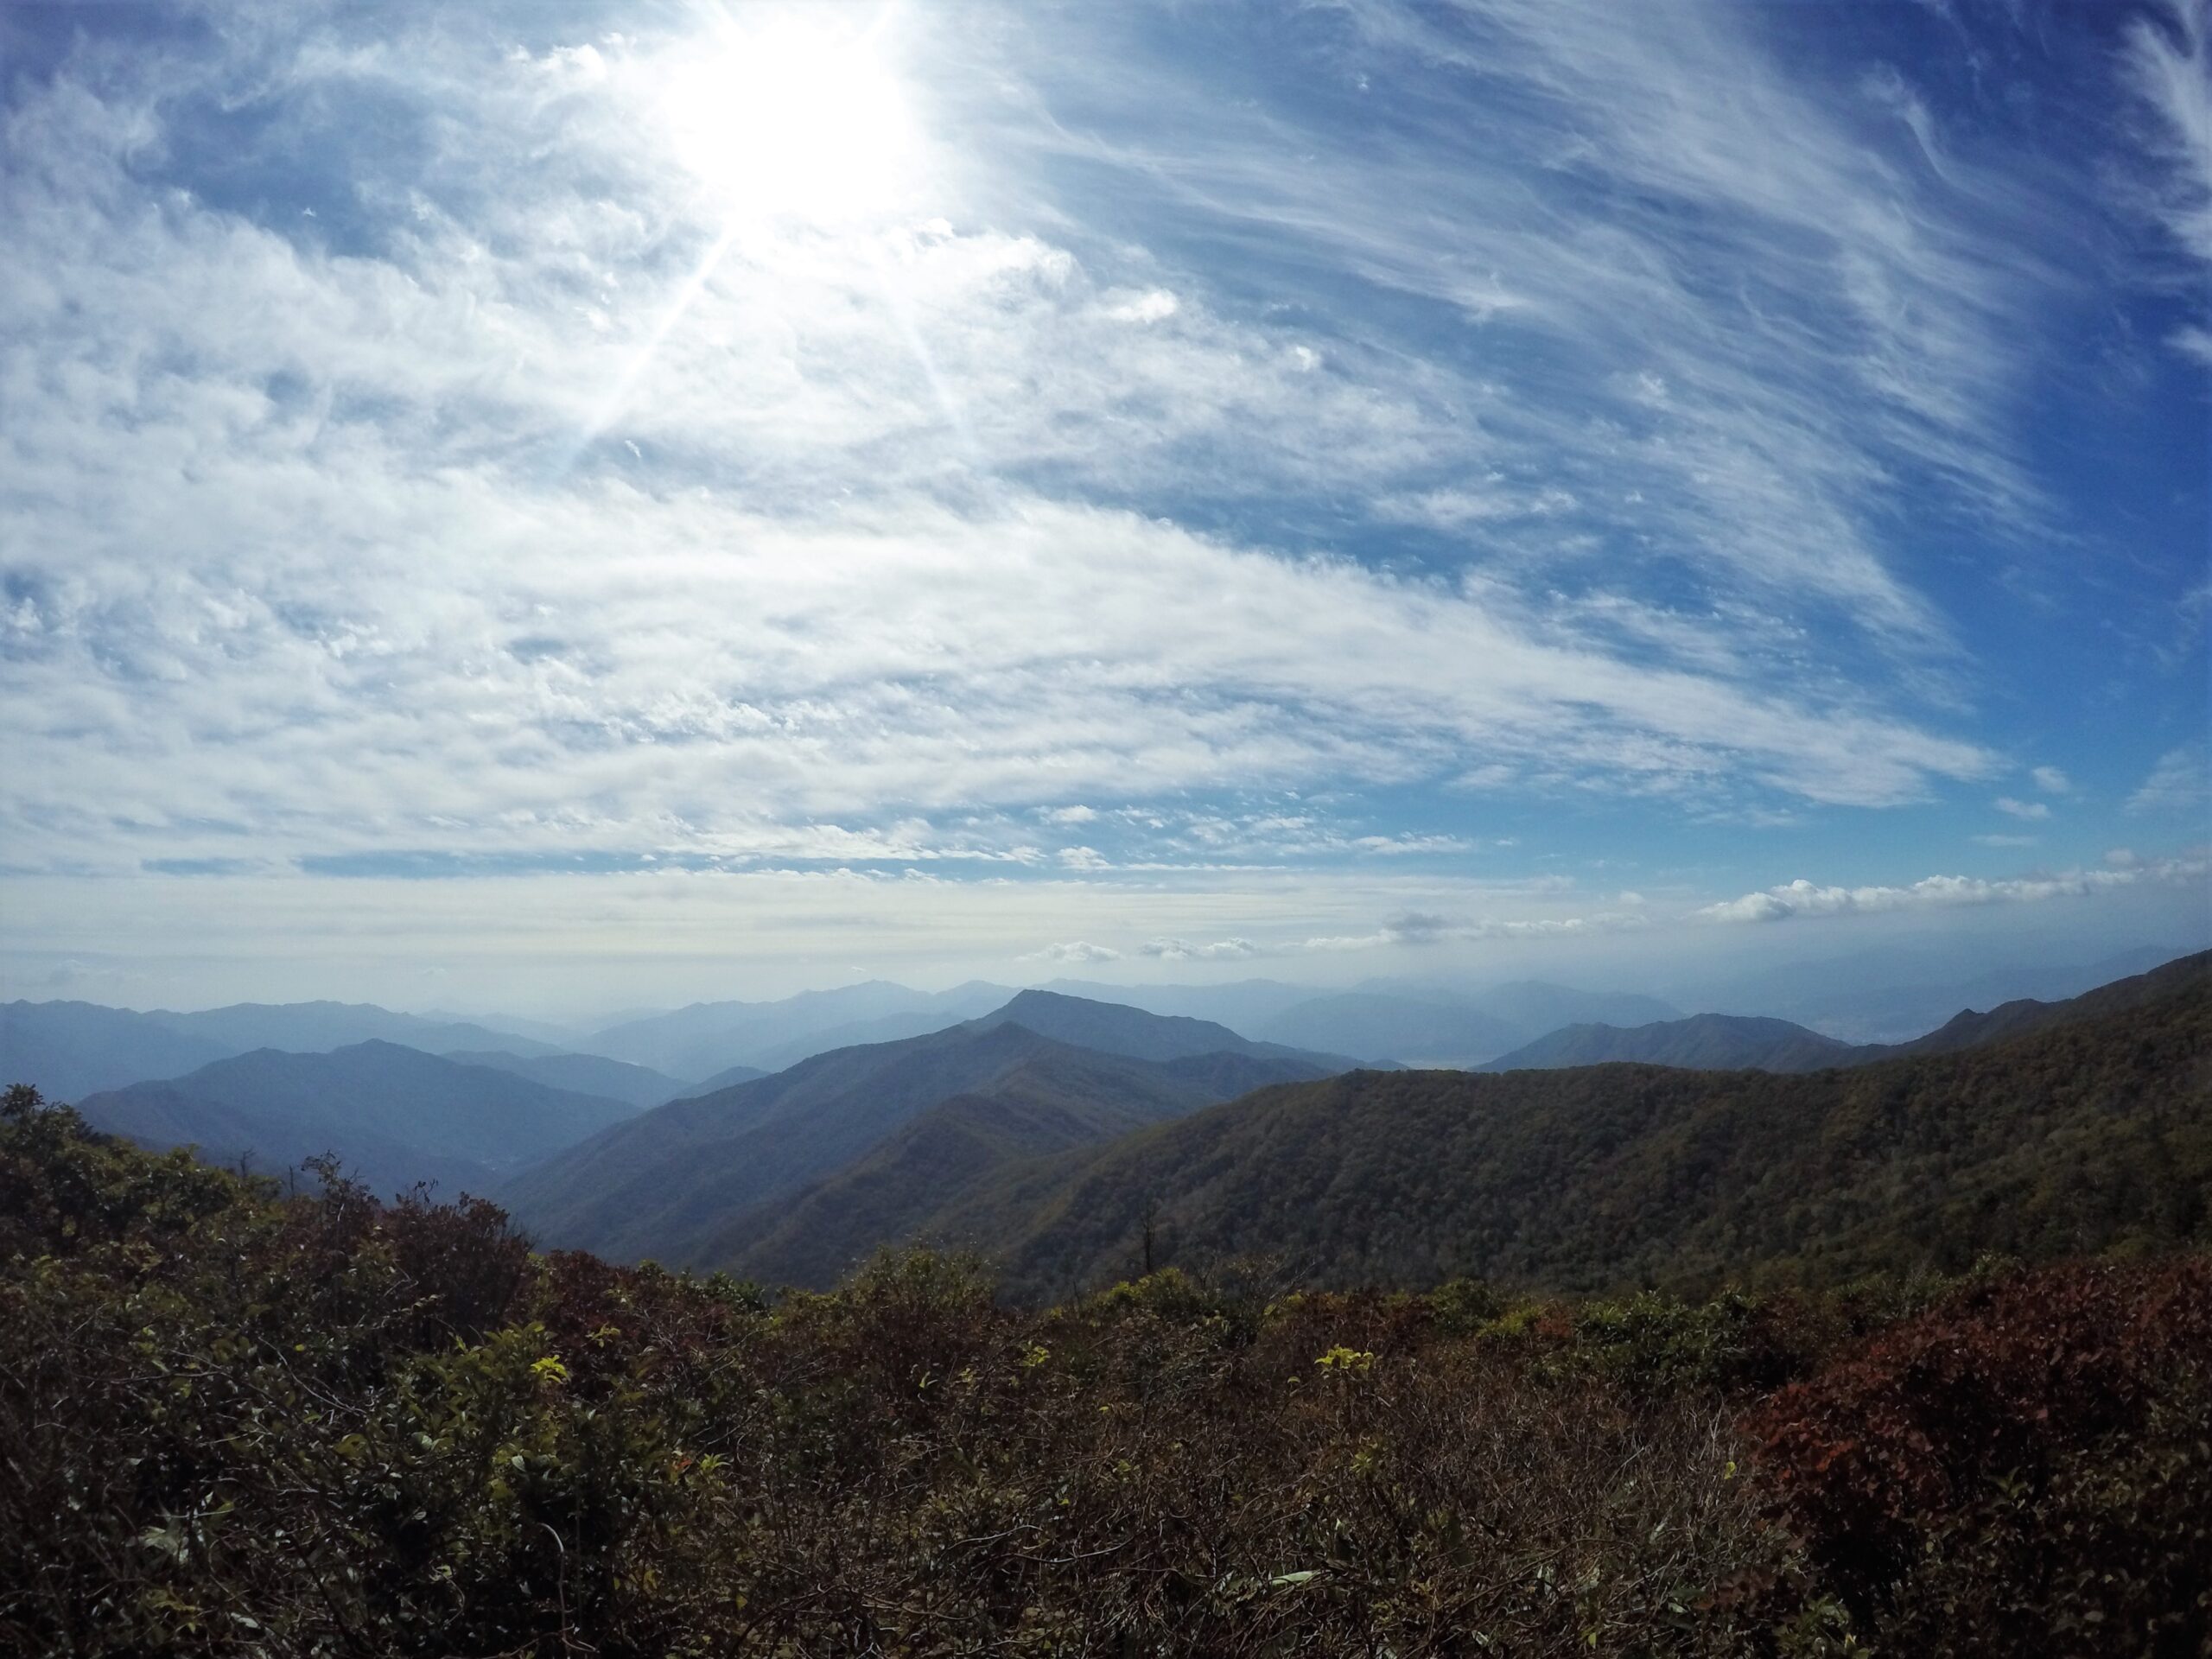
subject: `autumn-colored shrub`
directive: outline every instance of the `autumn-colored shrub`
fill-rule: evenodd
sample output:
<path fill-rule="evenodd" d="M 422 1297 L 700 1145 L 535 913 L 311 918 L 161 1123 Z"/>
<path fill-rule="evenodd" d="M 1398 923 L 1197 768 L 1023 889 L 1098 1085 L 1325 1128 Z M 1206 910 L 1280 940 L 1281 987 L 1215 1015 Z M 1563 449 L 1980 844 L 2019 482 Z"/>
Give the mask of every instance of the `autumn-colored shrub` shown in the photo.
<path fill-rule="evenodd" d="M 2007 1275 L 1969 1288 L 1843 1356 L 1813 1379 L 1785 1388 L 1751 1418 L 1758 1456 L 1775 1483 L 1777 1510 L 1802 1540 L 1823 1577 L 1864 1621 L 1881 1618 L 1936 1643 L 1942 1629 L 1977 1630 L 1992 1651 L 2023 1651 L 2061 1631 L 2113 1651 L 2201 1653 L 2212 1635 L 2212 1576 L 2204 1575 L 2211 1471 L 2212 1269 L 2202 1257 L 2155 1264 L 2082 1264 Z M 2000 1631 L 2030 1645 L 2006 1649 Z"/>
<path fill-rule="evenodd" d="M 1266 1270 L 1209 1278 L 1170 1270 L 1042 1313 L 1007 1306 L 974 1262 L 922 1252 L 881 1256 L 834 1292 L 791 1294 L 524 1248 L 491 1205 L 376 1201 L 331 1168 L 298 1194 L 89 1135 L 73 1116 L 10 1096 L 0 1127 L 0 1651 L 47 1654 L 799 1656 L 1728 1655 L 2194 1652 L 2204 1632 L 2207 1268 L 2195 1258 L 1811 1297 L 1518 1301 L 1465 1283 L 1438 1294 L 1287 1291 Z"/>

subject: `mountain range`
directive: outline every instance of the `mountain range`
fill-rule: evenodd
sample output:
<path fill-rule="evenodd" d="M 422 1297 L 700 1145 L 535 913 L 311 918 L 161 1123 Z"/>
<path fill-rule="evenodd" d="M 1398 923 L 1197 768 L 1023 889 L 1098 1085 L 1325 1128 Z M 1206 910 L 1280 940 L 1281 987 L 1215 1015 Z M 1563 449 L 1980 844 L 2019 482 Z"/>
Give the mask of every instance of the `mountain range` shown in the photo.
<path fill-rule="evenodd" d="M 174 1077 L 222 1058 L 264 1048 L 298 1052 L 325 1052 L 374 1039 L 431 1053 L 472 1049 L 539 1057 L 558 1052 L 547 1044 L 474 1023 L 430 1020 L 366 1005 L 315 1002 L 281 1005 L 244 1004 L 194 1013 L 139 1012 L 71 1001 L 34 1003 L 20 1001 L 0 1006 L 0 1068 L 9 1080 L 33 1083 L 52 1099 L 67 1100 L 149 1079 Z"/>
<path fill-rule="evenodd" d="M 1787 1020 L 1758 1016 L 1703 1014 L 1624 1028 L 1603 1023 L 1565 1027 L 1475 1069 L 1489 1071 L 1557 1068 L 1622 1061 L 1710 1070 L 1754 1069 L 1778 1072 L 1799 1072 L 1867 1064 L 1915 1054 L 1952 1052 L 2059 1021 L 2135 1005 L 2132 999 L 2154 995 L 2164 982 L 2155 972 L 2121 979 L 2060 1002 L 2018 998 L 1985 1011 L 1961 1010 L 1941 1027 L 1905 1042 L 1850 1045 Z"/>
<path fill-rule="evenodd" d="M 92 1126 L 153 1147 L 190 1145 L 214 1162 L 241 1161 L 273 1173 L 326 1153 L 335 1154 L 347 1172 L 383 1194 L 432 1180 L 447 1192 L 487 1192 L 510 1172 L 634 1115 L 627 1103 L 548 1086 L 504 1069 L 461 1063 L 378 1039 L 324 1052 L 289 1052 L 266 1049 L 220 1059 L 172 1080 L 142 1082 L 79 1098 L 77 1109 Z"/>
<path fill-rule="evenodd" d="M 1041 1299 L 1130 1273 L 1147 1226 L 1161 1262 L 1204 1266 L 1252 1252 L 1274 1256 L 1302 1282 L 1426 1284 L 1458 1273 L 1570 1292 L 1641 1283 L 1705 1288 L 1746 1274 L 1770 1281 L 1835 1281 L 1872 1268 L 1964 1268 L 1983 1249 L 2037 1255 L 2183 1243 L 2212 1231 L 2212 957 L 2199 955 L 2027 1017 L 1980 1020 L 1980 1041 L 1802 1075 L 1612 1065 L 1503 1074 L 1357 1071 L 1313 1084 L 1278 1086 L 1110 1142 L 1004 1166 L 947 1198 L 915 1236 L 980 1249 L 1001 1264 L 1011 1288 Z"/>
<path fill-rule="evenodd" d="M 1592 993 L 1535 981 L 1510 982 L 1477 993 L 1416 981 L 1376 979 L 1343 991 L 1317 994 L 1311 988 L 1259 979 L 1216 986 L 1117 986 L 1060 980 L 1049 988 L 1090 999 L 1126 1004 L 1165 1015 L 1187 1015 L 1219 1021 L 1262 1038 L 1351 1055 L 1369 1063 L 1384 1060 L 1417 1065 L 1471 1066 L 1481 1063 L 1564 1025 L 1598 1020 L 1629 1026 L 1677 1018 L 1681 1011 L 1656 998 L 1623 993 Z"/>
<path fill-rule="evenodd" d="M 675 1265 L 726 1264 L 768 1235 L 747 1212 L 800 1192 L 868 1154 L 931 1109 L 963 1096 L 1007 1105 L 1058 1109 L 1000 1138 L 1024 1152 L 1069 1137 L 1104 1138 L 1139 1122 L 1185 1112 L 1276 1080 L 1319 1078 L 1343 1067 L 1337 1058 L 1254 1042 L 1217 1025 L 1031 990 L 983 1019 L 908 1039 L 831 1051 L 769 1077 L 665 1105 L 524 1172 L 498 1194 L 522 1224 L 545 1242 L 622 1258 L 654 1257 Z"/>

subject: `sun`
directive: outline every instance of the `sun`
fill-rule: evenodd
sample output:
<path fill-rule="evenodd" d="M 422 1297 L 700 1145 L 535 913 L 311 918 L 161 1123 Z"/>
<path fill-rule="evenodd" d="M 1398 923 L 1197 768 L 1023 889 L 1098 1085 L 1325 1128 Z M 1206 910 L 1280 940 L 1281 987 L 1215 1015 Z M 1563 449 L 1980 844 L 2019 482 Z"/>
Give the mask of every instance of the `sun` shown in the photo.
<path fill-rule="evenodd" d="M 670 75 L 659 106 L 672 151 L 733 219 L 791 217 L 827 226 L 870 217 L 894 207 L 911 189 L 921 143 L 906 89 L 885 56 L 883 13 L 864 28 L 840 27 L 842 8 L 719 29 L 701 42 Z"/>

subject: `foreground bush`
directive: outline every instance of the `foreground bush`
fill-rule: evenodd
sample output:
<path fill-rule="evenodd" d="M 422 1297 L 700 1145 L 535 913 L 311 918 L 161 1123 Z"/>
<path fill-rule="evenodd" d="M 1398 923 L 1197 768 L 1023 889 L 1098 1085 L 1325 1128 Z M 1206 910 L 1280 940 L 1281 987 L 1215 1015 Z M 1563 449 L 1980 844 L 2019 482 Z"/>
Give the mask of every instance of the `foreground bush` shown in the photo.
<path fill-rule="evenodd" d="M 2200 1262 L 1994 1276 L 1955 1289 L 1766 1301 L 1527 1303 L 1464 1282 L 1428 1296 L 1262 1294 L 1167 1273 L 1042 1315 L 1005 1310 L 972 1263 L 922 1254 L 880 1259 L 834 1294 L 770 1300 L 749 1287 L 527 1251 L 489 1205 L 379 1205 L 331 1173 L 305 1198 L 105 1141 L 21 1092 L 0 1125 L 0 1649 L 34 1653 L 1001 1655 L 1819 1654 L 1837 1651 L 2194 1653 L 2201 1642 L 2208 1284 Z"/>

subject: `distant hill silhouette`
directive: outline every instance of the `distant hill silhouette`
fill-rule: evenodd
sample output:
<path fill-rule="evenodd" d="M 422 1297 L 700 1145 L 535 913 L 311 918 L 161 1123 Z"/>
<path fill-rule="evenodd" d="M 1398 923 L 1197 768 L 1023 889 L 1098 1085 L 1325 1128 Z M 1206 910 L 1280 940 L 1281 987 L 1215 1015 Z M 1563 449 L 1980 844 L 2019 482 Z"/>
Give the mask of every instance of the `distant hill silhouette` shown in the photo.
<path fill-rule="evenodd" d="M 272 1173 L 329 1151 L 374 1187 L 388 1192 L 428 1179 L 484 1193 L 508 1173 L 634 1115 L 626 1103 L 554 1089 L 502 1070 L 459 1063 L 379 1039 L 322 1054 L 263 1050 L 213 1062 L 184 1076 L 87 1096 L 76 1103 L 92 1126 L 151 1147 L 195 1145 L 213 1162 L 249 1161 Z"/>
<path fill-rule="evenodd" d="M 1717 1070 L 1752 1068 L 1779 1072 L 1808 1071 L 1829 1066 L 1864 1065 L 1908 1055 L 1952 1052 L 2056 1023 L 2139 1005 L 2166 995 L 2173 986 L 2202 972 L 2212 953 L 2201 953 L 2107 985 L 2062 1002 L 2017 1000 L 1986 1012 L 1962 1011 L 1941 1027 L 1912 1040 L 1893 1045 L 1847 1045 L 1784 1020 L 1751 1016 L 1705 1014 L 1624 1029 L 1606 1025 L 1577 1026 L 1557 1031 L 1478 1068 L 1496 1071 L 1624 1061 Z"/>
<path fill-rule="evenodd" d="M 692 1086 L 654 1070 L 591 1054 L 570 1053 L 525 1056 L 499 1051 L 453 1051 L 443 1057 L 460 1064 L 492 1067 L 556 1089 L 620 1101 L 641 1109 L 658 1105 L 691 1090 Z"/>
<path fill-rule="evenodd" d="M 1838 1279 L 1871 1268 L 1961 1268 L 1984 1249 L 2041 1255 L 2202 1239 L 2212 1229 L 2212 958 L 2198 956 L 2044 1012 L 2031 1028 L 1979 1046 L 1794 1075 L 1615 1065 L 1502 1074 L 1360 1071 L 1310 1084 L 1281 1085 L 1109 1143 L 1013 1165 L 952 1201 L 918 1231 L 996 1255 L 1017 1288 L 1039 1296 L 1128 1273 L 1144 1216 L 1156 1212 L 1161 1259 L 1199 1264 L 1250 1251 L 1280 1254 L 1299 1277 L 1323 1283 L 1423 1283 L 1459 1272 L 1567 1291 L 1648 1282 L 1707 1287 L 1738 1274 L 1777 1282 Z"/>
<path fill-rule="evenodd" d="M 1195 1108 L 1275 1078 L 1321 1077 L 1334 1067 L 1326 1058 L 1274 1052 L 1220 1028 L 1041 993 L 1026 994 L 988 1019 L 899 1042 L 857 1046 L 813 1057 L 779 1073 L 696 1098 L 680 1099 L 613 1128 L 517 1178 L 500 1196 L 543 1241 L 622 1257 L 653 1256 L 674 1263 L 701 1261 L 720 1232 L 756 1205 L 794 1194 L 871 1150 L 916 1117 L 957 1095 L 1009 1097 L 1018 1073 L 1033 1097 L 1104 1114 L 1103 1125 L 1119 1109 L 1154 1116 Z M 1092 1040 L 1080 1046 L 1012 1022 L 1015 1009 Z M 1199 1052 L 1198 1044 L 1219 1040 L 1234 1046 L 1220 1054 Z"/>
<path fill-rule="evenodd" d="M 83 1096 L 148 1078 L 178 1076 L 233 1052 L 221 1043 L 179 1031 L 144 1014 L 76 1001 L 14 1002 L 0 1006 L 0 1080 L 32 1084 L 51 1099 L 73 1102 Z"/>
<path fill-rule="evenodd" d="M 1257 1028 L 1271 1037 L 1295 1033 L 1313 1046 L 1352 1054 L 1369 1063 L 1387 1058 L 1414 1065 L 1464 1065 L 1485 1058 L 1524 1039 L 1523 1028 L 1463 1001 L 1432 1001 L 1378 992 L 1351 991 L 1307 999 Z"/>
<path fill-rule="evenodd" d="M 1223 1025 L 1188 1017 L 1156 1015 L 1128 1006 L 1084 999 L 1044 990 L 1020 991 L 1002 1007 L 970 1023 L 978 1029 L 1011 1022 L 1070 1045 L 1141 1059 L 1166 1060 L 1203 1054 L 1228 1053 L 1293 1059 L 1339 1071 L 1357 1063 L 1349 1057 L 1318 1052 L 1313 1047 L 1252 1040 Z"/>
<path fill-rule="evenodd" d="M 707 1077 L 739 1065 L 766 1071 L 791 1063 L 785 1057 L 820 1034 L 900 1015 L 928 1017 L 935 1029 L 987 1011 L 1011 995 L 1006 988 L 970 983 L 944 993 L 926 993 L 881 980 L 826 990 L 804 992 L 776 1001 L 712 1001 L 624 1022 L 594 1033 L 581 1047 L 683 1077 Z"/>
<path fill-rule="evenodd" d="M 531 1057 L 560 1052 L 550 1045 L 470 1022 L 430 1020 L 367 1004 L 347 1004 L 325 1001 L 283 1004 L 245 1003 L 188 1014 L 158 1009 L 146 1016 L 175 1031 L 214 1043 L 232 1054 L 267 1048 L 298 1052 L 321 1052 L 373 1039 L 396 1043 L 435 1054 L 458 1049 L 495 1050 Z"/>
<path fill-rule="evenodd" d="M 727 1067 L 704 1078 L 686 1085 L 668 1098 L 694 1097 L 716 1092 L 741 1083 L 752 1081 L 770 1074 L 766 1070 L 756 1066 L 738 1065 Z"/>
<path fill-rule="evenodd" d="M 1845 1063 L 1855 1053 L 1852 1046 L 1782 1020 L 1708 1014 L 1624 1029 L 1605 1023 L 1567 1026 L 1478 1067 L 1488 1072 L 1582 1065 L 1621 1061 L 1712 1070 L 1758 1069 L 1779 1072 L 1803 1071 Z"/>

